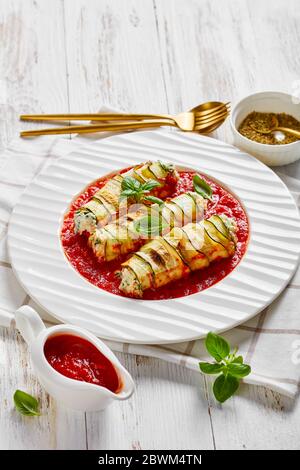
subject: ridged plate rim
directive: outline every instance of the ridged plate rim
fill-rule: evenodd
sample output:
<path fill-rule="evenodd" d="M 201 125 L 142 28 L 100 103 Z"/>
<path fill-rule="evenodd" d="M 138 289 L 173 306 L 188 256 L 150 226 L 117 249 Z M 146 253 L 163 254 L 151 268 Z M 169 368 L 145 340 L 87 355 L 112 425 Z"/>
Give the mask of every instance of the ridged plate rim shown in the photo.
<path fill-rule="evenodd" d="M 300 219 L 296 205 L 286 186 L 273 171 L 251 156 L 226 143 L 204 136 L 174 132 L 150 131 L 112 136 L 106 139 L 95 141 L 57 160 L 40 173 L 25 190 L 11 217 L 8 232 L 8 246 L 13 269 L 22 286 L 39 305 L 59 320 L 86 328 L 103 338 L 128 343 L 158 344 L 183 342 L 203 337 L 209 331 L 222 332 L 246 321 L 265 308 L 280 294 L 291 278 L 298 264 L 300 251 Z M 113 295 L 92 285 L 76 271 L 66 259 L 61 246 L 59 235 L 61 220 L 72 199 L 93 180 L 114 171 L 150 159 L 160 159 L 173 162 L 178 165 L 191 167 L 215 177 L 237 195 L 246 209 L 250 221 L 251 233 L 247 252 L 237 267 L 224 279 L 204 291 L 182 298 L 158 301 L 138 301 Z"/>

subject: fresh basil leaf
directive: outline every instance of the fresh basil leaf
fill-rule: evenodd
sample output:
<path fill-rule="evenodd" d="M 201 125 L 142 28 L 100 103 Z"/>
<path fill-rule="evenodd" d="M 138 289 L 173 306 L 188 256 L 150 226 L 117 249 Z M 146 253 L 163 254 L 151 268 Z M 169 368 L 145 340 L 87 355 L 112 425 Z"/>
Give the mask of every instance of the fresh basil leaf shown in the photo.
<path fill-rule="evenodd" d="M 167 224 L 161 217 L 152 216 L 148 215 L 143 217 L 139 220 L 136 221 L 134 225 L 137 232 L 149 236 L 154 236 L 159 235 L 161 234 L 163 229 L 166 228 Z"/>
<path fill-rule="evenodd" d="M 164 204 L 164 201 L 162 199 L 152 196 L 145 196 L 144 199 L 146 201 L 148 201 L 155 204 L 162 205 Z"/>
<path fill-rule="evenodd" d="M 222 337 L 211 332 L 209 332 L 206 338 L 205 344 L 206 348 L 209 353 L 217 362 L 221 362 L 225 357 L 227 357 L 230 352 L 230 347 L 227 341 L 223 338 Z"/>
<path fill-rule="evenodd" d="M 235 363 L 243 364 L 243 358 L 242 356 L 238 356 L 234 358 L 232 358 L 234 359 L 230 362 Z"/>
<path fill-rule="evenodd" d="M 166 163 L 159 161 L 159 163 L 163 170 L 167 172 L 171 172 L 174 171 L 174 165 L 170 163 Z"/>
<path fill-rule="evenodd" d="M 158 181 L 150 179 L 151 180 L 149 180 L 141 185 L 141 189 L 143 192 L 148 191 L 150 191 L 156 187 L 161 186 L 161 185 Z"/>
<path fill-rule="evenodd" d="M 128 176 L 123 178 L 121 185 L 122 193 L 121 191 L 120 198 L 121 200 L 125 198 L 132 197 L 138 202 L 141 200 L 144 195 L 148 193 L 154 188 L 161 185 L 158 181 L 154 180 L 149 180 L 143 184 L 131 176 Z"/>
<path fill-rule="evenodd" d="M 202 178 L 197 174 L 193 176 L 193 184 L 195 192 L 196 192 L 202 196 L 203 198 L 211 200 L 213 192 L 212 189 L 208 183 Z"/>
<path fill-rule="evenodd" d="M 18 412 L 26 416 L 38 416 L 40 415 L 39 408 L 39 404 L 36 398 L 20 390 L 16 390 L 13 397 L 15 406 Z"/>
<path fill-rule="evenodd" d="M 130 176 L 125 176 L 127 177 L 124 177 L 121 184 L 121 188 L 122 190 L 131 189 L 135 191 L 139 190 L 141 187 L 142 186 L 140 182 L 134 178 Z"/>
<path fill-rule="evenodd" d="M 137 201 L 137 194 L 139 193 L 131 189 L 126 189 L 121 192 L 119 199 L 121 202 L 124 199 L 131 198 L 129 197 L 136 199 Z"/>
<path fill-rule="evenodd" d="M 204 362 L 200 362 L 199 365 L 201 371 L 206 374 L 218 374 L 223 371 L 224 365 L 222 364 L 208 363 Z"/>
<path fill-rule="evenodd" d="M 126 189 L 122 191 L 121 195 L 124 196 L 128 196 L 135 195 L 136 193 L 136 191 L 131 189 Z"/>
<path fill-rule="evenodd" d="M 251 372 L 251 367 L 248 365 L 247 364 L 235 363 L 232 362 L 227 365 L 227 369 L 229 374 L 234 377 L 238 378 L 242 378 L 250 374 Z"/>
<path fill-rule="evenodd" d="M 221 374 L 215 381 L 213 385 L 213 391 L 217 400 L 222 403 L 225 401 L 235 393 L 239 386 L 240 380 L 251 373 L 251 368 L 249 365 L 245 364 L 242 356 L 236 356 L 238 350 L 237 346 L 230 354 L 230 346 L 226 340 L 220 336 L 211 332 L 207 335 L 205 344 L 209 353 L 216 359 L 217 363 L 207 363 L 203 362 L 199 363 L 200 370 L 204 373 L 209 374 Z"/>
<path fill-rule="evenodd" d="M 234 394 L 237 390 L 239 386 L 239 380 L 236 378 L 230 375 L 225 375 L 221 374 L 215 381 L 213 385 L 213 392 L 215 396 L 216 399 L 221 403 L 223 403 Z"/>

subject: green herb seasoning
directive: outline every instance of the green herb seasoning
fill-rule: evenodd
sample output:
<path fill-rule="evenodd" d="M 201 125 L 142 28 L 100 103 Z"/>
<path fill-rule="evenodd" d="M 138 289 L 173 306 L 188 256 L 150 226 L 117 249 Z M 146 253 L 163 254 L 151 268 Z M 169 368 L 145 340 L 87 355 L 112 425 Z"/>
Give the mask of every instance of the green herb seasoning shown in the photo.
<path fill-rule="evenodd" d="M 131 198 L 137 202 L 142 202 L 143 198 L 151 202 L 159 203 L 163 202 L 161 199 L 157 198 L 153 202 L 154 197 L 148 195 L 150 191 L 157 187 L 162 186 L 159 182 L 151 179 L 144 183 L 142 183 L 130 176 L 127 176 L 123 179 L 121 188 L 122 190 L 120 197 L 121 200 L 125 198 Z"/>
<path fill-rule="evenodd" d="M 278 121 L 278 125 L 281 127 L 288 127 L 300 131 L 300 122 L 292 116 L 284 113 L 278 113 L 256 112 L 254 111 L 249 114 L 242 122 L 238 129 L 239 132 L 245 137 L 251 140 L 264 144 L 276 145 L 287 144 L 298 141 L 297 137 L 291 135 L 285 134 L 285 138 L 281 139 L 276 138 L 275 133 L 266 134 L 262 134 L 254 129 L 266 131 L 274 127 L 274 116 Z"/>
<path fill-rule="evenodd" d="M 222 403 L 232 396 L 236 392 L 239 387 L 240 380 L 242 379 L 251 373 L 251 367 L 247 364 L 245 364 L 242 355 L 237 356 L 237 348 L 231 353 L 229 344 L 223 337 L 210 332 L 206 336 L 205 344 L 207 351 L 215 360 L 215 362 L 200 362 L 199 366 L 202 373 L 212 375 L 218 375 L 213 385 L 213 392 L 217 400 Z"/>
<path fill-rule="evenodd" d="M 25 416 L 40 416 L 39 405 L 39 404 L 36 398 L 20 390 L 16 390 L 13 397 L 14 402 L 16 410 L 21 414 Z"/>

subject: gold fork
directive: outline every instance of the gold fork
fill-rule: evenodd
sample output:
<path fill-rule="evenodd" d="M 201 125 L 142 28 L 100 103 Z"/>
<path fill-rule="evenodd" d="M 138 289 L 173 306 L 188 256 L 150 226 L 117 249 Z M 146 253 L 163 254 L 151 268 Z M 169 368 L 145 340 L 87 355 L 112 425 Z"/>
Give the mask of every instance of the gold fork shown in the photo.
<path fill-rule="evenodd" d="M 82 121 L 86 120 L 95 121 L 136 120 L 155 119 L 163 119 L 174 120 L 175 116 L 168 114 L 146 114 L 104 113 L 79 113 L 70 113 L 68 114 L 32 114 L 20 115 L 20 120 L 29 121 L 69 121 L 77 120 Z M 188 111 L 190 113 L 196 113 L 200 116 L 204 116 L 225 106 L 230 105 L 230 103 L 214 102 L 212 101 L 203 103 L 195 107 Z"/>
<path fill-rule="evenodd" d="M 204 133 L 210 132 L 223 123 L 227 116 L 230 110 L 230 103 L 208 102 L 194 108 L 189 112 L 181 113 L 175 116 L 169 115 L 121 114 L 115 114 L 107 113 L 95 115 L 89 114 L 51 115 L 23 115 L 19 118 L 23 120 L 32 120 L 37 121 L 44 120 L 51 121 L 71 119 L 73 120 L 92 119 L 104 120 L 119 121 L 118 123 L 108 123 L 73 126 L 67 126 L 58 128 L 40 129 L 20 132 L 21 137 L 51 134 L 91 133 L 103 131 L 115 131 L 141 129 L 162 126 L 173 126 L 185 131 L 196 131 Z M 160 118 L 148 120 L 150 116 L 157 116 Z M 126 119 L 130 119 L 130 121 L 122 122 Z"/>

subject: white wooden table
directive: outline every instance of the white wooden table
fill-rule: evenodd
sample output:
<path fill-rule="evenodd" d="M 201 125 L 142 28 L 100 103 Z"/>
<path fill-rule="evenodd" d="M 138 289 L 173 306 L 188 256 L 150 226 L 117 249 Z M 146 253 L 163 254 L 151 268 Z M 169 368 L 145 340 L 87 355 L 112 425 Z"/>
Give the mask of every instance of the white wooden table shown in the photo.
<path fill-rule="evenodd" d="M 19 113 L 48 112 L 96 112 L 100 104 L 107 104 L 133 112 L 179 112 L 208 99 L 235 100 L 253 91 L 271 89 L 291 92 L 300 76 L 299 49 L 300 0 L 222 0 L 66 0 L 0 0 L 0 148 L 4 148 L 25 124 L 17 122 Z M 2 328 L 0 334 L 0 448 L 21 449 L 240 449 L 300 449 L 300 401 L 293 402 L 265 389 L 243 386 L 238 396 L 221 406 L 215 402 L 201 375 L 149 358 L 119 355 L 135 379 L 138 388 L 132 399 L 125 403 L 116 404 L 103 413 L 78 413 L 67 410 L 51 399 L 40 389 L 32 372 L 25 344 L 16 331 Z M 41 396 L 43 416 L 37 419 L 24 419 L 12 410 L 12 394 L 17 387 Z M 217 138 L 231 142 L 230 128 L 227 122 L 216 134 Z M 300 174 L 299 165 L 291 165 L 283 170 L 290 175 Z"/>

